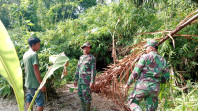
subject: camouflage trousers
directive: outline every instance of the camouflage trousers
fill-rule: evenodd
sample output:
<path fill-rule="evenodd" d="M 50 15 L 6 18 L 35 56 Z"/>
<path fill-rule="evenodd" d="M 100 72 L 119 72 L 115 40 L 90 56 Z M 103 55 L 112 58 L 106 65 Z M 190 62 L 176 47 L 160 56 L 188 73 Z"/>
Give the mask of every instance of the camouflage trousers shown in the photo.
<path fill-rule="evenodd" d="M 155 111 L 157 109 L 158 105 L 158 91 L 147 90 L 139 89 L 134 89 L 129 98 L 129 106 L 131 110 L 132 111 L 142 111 L 141 106 L 140 108 L 139 103 L 142 99 L 146 99 L 145 100 L 147 104 L 146 109 L 147 107 L 147 111 Z"/>
<path fill-rule="evenodd" d="M 80 98 L 81 102 L 83 102 L 87 103 L 91 102 L 92 98 L 91 97 L 91 90 L 89 85 L 83 84 L 78 84 L 78 94 Z"/>

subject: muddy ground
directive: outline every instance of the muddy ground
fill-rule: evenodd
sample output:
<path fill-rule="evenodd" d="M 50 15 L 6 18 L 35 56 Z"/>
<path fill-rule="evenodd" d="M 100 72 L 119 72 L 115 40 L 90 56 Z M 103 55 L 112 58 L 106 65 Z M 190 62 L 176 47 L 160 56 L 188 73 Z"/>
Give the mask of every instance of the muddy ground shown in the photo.
<path fill-rule="evenodd" d="M 69 84 L 61 88 L 56 90 L 58 97 L 46 101 L 44 111 L 78 111 L 81 107 L 80 101 L 76 90 L 72 91 L 69 91 L 70 88 L 74 88 L 73 85 Z M 92 99 L 91 110 L 94 111 L 119 111 L 121 110 L 119 106 L 112 101 L 105 98 L 103 98 L 99 95 L 95 93 L 92 94 Z M 17 103 L 14 96 L 9 98 L 5 98 L 7 99 L 0 98 L 0 111 L 18 111 L 18 108 Z M 34 105 L 34 111 L 36 109 Z M 49 98 L 48 96 L 47 98 Z"/>

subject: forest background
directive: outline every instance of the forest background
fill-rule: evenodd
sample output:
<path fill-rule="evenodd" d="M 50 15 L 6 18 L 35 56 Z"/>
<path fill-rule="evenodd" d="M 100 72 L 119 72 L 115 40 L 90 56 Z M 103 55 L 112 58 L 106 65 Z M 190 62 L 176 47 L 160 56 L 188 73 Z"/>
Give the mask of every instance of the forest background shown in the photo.
<path fill-rule="evenodd" d="M 113 59 L 111 55 L 112 51 L 112 36 L 115 29 L 115 35 L 116 51 L 119 52 L 123 48 L 137 43 L 143 40 L 162 37 L 163 33 L 159 33 L 139 35 L 134 35 L 139 33 L 172 30 L 177 26 L 177 24 L 198 7 L 198 0 L 116 0 L 0 0 L 0 18 L 7 29 L 16 49 L 22 68 L 24 75 L 24 70 L 22 58 L 24 53 L 28 50 L 27 38 L 32 37 L 37 37 L 41 39 L 41 48 L 39 52 L 40 69 L 42 77 L 44 76 L 47 71 L 47 67 L 51 65 L 48 59 L 50 55 L 56 55 L 63 52 L 70 58 L 68 69 L 68 75 L 61 80 L 60 77 L 62 72 L 62 68 L 56 71 L 53 76 L 51 76 L 46 85 L 49 92 L 54 93 L 56 89 L 68 83 L 72 83 L 73 81 L 78 59 L 82 53 L 80 47 L 84 43 L 89 41 L 92 45 L 92 54 L 96 57 L 97 63 L 97 72 L 101 72 L 109 64 L 113 63 Z M 166 41 L 159 47 L 158 51 L 168 62 L 170 67 L 174 73 L 173 78 L 176 78 L 170 82 L 176 85 L 162 90 L 168 93 L 161 93 L 160 98 L 160 108 L 166 107 L 166 109 L 194 109 L 198 110 L 198 105 L 194 102 L 198 101 L 197 79 L 198 77 L 198 38 L 195 36 L 188 37 L 188 39 L 180 35 L 198 35 L 198 23 L 194 23 L 177 32 L 178 36 L 174 37 L 175 43 L 175 48 L 171 39 Z M 13 90 L 6 80 L 0 75 L 0 95 L 6 97 L 13 94 Z M 165 96 L 171 97 L 170 101 L 164 101 Z M 115 27 L 118 20 L 120 20 L 116 28 Z M 122 55 L 118 55 L 118 58 L 122 58 Z"/>

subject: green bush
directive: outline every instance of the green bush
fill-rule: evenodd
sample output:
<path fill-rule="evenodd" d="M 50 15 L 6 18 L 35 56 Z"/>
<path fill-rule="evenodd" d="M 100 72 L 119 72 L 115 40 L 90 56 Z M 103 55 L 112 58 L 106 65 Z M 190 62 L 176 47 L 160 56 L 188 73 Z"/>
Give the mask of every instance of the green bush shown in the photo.
<path fill-rule="evenodd" d="M 13 94 L 13 91 L 11 87 L 5 78 L 3 78 L 0 74 L 0 96 L 5 97 L 11 95 L 12 92 Z"/>

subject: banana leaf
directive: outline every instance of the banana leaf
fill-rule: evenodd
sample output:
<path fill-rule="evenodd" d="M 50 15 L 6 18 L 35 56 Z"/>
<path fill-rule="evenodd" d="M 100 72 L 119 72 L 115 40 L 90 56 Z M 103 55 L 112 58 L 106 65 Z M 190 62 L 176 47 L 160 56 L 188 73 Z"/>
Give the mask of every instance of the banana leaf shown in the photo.
<path fill-rule="evenodd" d="M 53 58 L 56 59 L 52 61 L 54 61 L 54 63 L 49 69 L 43 79 L 43 80 L 40 85 L 34 96 L 32 101 L 31 102 L 30 107 L 29 105 L 28 111 L 31 111 L 32 107 L 37 95 L 41 89 L 45 84 L 47 79 L 54 73 L 54 71 L 61 67 L 62 67 L 66 64 L 69 59 L 62 51 L 62 53 L 58 55 L 58 57 Z"/>
<path fill-rule="evenodd" d="M 13 89 L 15 94 L 18 105 L 20 111 L 24 111 L 24 99 L 23 82 L 22 71 L 21 69 L 19 60 L 14 46 L 10 38 L 6 29 L 0 19 L 0 74 L 6 79 Z"/>

